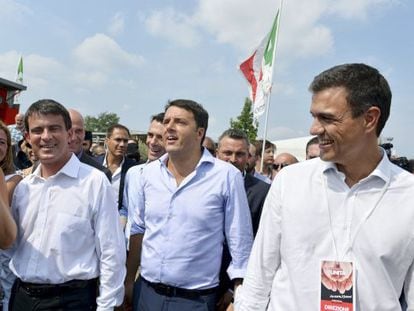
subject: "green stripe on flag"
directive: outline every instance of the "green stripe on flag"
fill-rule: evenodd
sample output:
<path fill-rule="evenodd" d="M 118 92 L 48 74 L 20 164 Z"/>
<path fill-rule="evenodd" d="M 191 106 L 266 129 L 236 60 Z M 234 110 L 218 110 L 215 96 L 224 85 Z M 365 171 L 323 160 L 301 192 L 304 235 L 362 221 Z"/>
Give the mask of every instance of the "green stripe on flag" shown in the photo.
<path fill-rule="evenodd" d="M 265 66 L 266 65 L 272 66 L 274 51 L 275 47 L 277 30 L 278 24 L 279 12 L 277 12 L 269 37 L 264 53 Z"/>

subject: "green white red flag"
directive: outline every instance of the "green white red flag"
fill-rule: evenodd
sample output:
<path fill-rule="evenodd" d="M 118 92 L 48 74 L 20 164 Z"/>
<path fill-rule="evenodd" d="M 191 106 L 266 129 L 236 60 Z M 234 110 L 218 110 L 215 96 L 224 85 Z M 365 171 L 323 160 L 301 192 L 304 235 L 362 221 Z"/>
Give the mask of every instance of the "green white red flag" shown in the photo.
<path fill-rule="evenodd" d="M 253 115 L 255 120 L 264 113 L 266 107 L 266 103 L 270 94 L 272 86 L 273 70 L 274 59 L 279 23 L 279 11 L 278 11 L 274 20 L 271 30 L 268 35 L 264 38 L 259 46 L 249 58 L 240 64 L 240 69 L 247 80 L 249 84 L 250 95 L 253 105 Z"/>
<path fill-rule="evenodd" d="M 19 62 L 17 72 L 17 77 L 16 81 L 22 84 L 23 82 L 23 59 L 21 55 Z"/>

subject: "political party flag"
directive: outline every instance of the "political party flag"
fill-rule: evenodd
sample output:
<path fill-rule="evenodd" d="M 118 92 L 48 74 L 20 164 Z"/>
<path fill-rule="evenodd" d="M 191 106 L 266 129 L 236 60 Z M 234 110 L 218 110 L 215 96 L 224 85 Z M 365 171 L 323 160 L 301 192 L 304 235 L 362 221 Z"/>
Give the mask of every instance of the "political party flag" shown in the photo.
<path fill-rule="evenodd" d="M 240 69 L 249 84 L 250 93 L 250 97 L 253 103 L 253 113 L 255 120 L 264 113 L 267 99 L 270 94 L 272 86 L 273 69 L 275 50 L 279 25 L 279 11 L 278 11 L 274 20 L 271 31 L 269 33 L 262 41 L 258 47 L 249 58 L 240 64 Z"/>
<path fill-rule="evenodd" d="M 17 72 L 17 77 L 16 81 L 20 83 L 23 83 L 23 59 L 21 55 L 19 62 Z"/>

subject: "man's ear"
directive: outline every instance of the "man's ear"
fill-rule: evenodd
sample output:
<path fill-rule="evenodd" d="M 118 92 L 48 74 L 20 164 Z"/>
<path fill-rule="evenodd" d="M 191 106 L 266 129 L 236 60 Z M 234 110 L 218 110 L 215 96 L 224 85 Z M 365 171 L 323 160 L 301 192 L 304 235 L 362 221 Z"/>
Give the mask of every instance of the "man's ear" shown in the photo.
<path fill-rule="evenodd" d="M 373 106 L 372 105 L 365 113 L 365 117 L 364 115 L 366 131 L 368 132 L 372 132 L 372 131 L 376 133 L 376 130 L 378 125 L 379 119 L 381 115 L 381 111 L 379 107 Z"/>
<path fill-rule="evenodd" d="M 73 128 L 71 128 L 67 130 L 68 136 L 68 143 L 71 143 L 73 139 L 73 132 L 74 134 Z"/>
<path fill-rule="evenodd" d="M 202 138 L 205 134 L 205 128 L 199 127 L 197 130 L 197 134 L 199 137 L 201 141 Z"/>
<path fill-rule="evenodd" d="M 30 136 L 29 131 L 26 130 L 24 133 L 24 136 L 25 140 L 31 144 Z"/>

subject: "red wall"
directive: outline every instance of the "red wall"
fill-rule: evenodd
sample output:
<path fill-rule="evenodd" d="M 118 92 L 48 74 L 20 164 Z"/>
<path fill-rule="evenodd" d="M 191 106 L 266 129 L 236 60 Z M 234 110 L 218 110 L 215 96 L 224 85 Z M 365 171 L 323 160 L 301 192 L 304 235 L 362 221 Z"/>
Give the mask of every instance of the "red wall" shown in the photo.
<path fill-rule="evenodd" d="M 0 108 L 0 119 L 7 125 L 16 123 L 15 122 L 15 116 L 18 112 L 18 108 L 11 108 L 6 101 L 7 97 L 7 89 L 3 88 L 0 87 L 0 103 L 1 101 Z"/>

